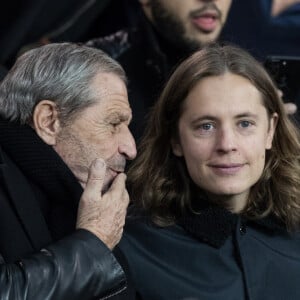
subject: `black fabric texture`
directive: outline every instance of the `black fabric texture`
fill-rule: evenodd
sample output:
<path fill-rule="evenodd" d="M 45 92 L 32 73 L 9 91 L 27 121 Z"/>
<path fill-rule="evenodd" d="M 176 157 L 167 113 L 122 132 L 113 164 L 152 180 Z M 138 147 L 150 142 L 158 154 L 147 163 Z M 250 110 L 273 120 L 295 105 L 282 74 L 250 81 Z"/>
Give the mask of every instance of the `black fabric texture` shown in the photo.
<path fill-rule="evenodd" d="M 236 214 L 233 214 L 226 210 L 222 208 L 213 206 L 208 206 L 202 210 L 198 213 L 190 213 L 184 216 L 180 219 L 178 223 L 184 228 L 187 233 L 200 240 L 209 244 L 214 247 L 218 248 L 222 246 L 235 229 L 238 217 Z"/>
<path fill-rule="evenodd" d="M 240 216 L 238 214 L 232 213 L 223 207 L 210 203 L 208 200 L 195 198 L 192 202 L 194 204 L 193 211 L 190 211 L 183 215 L 178 221 L 178 225 L 184 228 L 186 232 L 195 238 L 216 248 L 220 248 L 225 242 L 235 229 Z M 275 216 L 271 215 L 261 219 L 254 220 L 250 220 L 242 216 L 241 217 L 241 225 L 245 225 L 250 222 L 255 227 L 259 227 L 270 234 L 287 231 L 285 227 Z"/>
<path fill-rule="evenodd" d="M 46 195 L 49 211 L 45 213 L 45 205 L 40 202 L 38 203 L 41 207 L 46 219 L 53 239 L 56 240 L 72 232 L 75 227 L 78 203 L 82 192 L 82 188 L 70 170 L 52 147 L 44 143 L 30 126 L 17 124 L 0 119 L 0 142 L 1 146 L 7 154 L 18 166 L 23 173 L 33 184 L 33 188 L 36 194 L 41 194 Z M 41 196 L 36 198 L 40 200 Z"/>

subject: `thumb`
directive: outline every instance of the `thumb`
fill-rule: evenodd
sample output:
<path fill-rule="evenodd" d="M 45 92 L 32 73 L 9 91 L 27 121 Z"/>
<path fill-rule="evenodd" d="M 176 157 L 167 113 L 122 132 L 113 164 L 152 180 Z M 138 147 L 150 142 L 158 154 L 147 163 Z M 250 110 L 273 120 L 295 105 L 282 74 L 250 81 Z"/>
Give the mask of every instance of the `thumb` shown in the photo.
<path fill-rule="evenodd" d="M 104 160 L 102 159 L 96 159 L 92 164 L 90 168 L 88 178 L 85 189 L 82 196 L 86 199 L 91 199 L 89 200 L 95 199 L 99 199 L 100 196 L 101 198 L 101 193 L 105 176 L 106 170 L 106 164 Z"/>

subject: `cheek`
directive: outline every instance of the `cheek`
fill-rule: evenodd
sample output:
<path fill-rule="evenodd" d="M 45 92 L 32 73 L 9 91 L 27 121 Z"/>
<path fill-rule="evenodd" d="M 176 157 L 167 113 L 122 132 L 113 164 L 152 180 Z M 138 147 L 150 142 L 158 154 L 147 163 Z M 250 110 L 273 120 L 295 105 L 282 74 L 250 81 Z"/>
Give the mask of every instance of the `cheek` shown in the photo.
<path fill-rule="evenodd" d="M 96 147 L 97 151 L 100 155 L 105 158 L 109 158 L 111 156 L 115 155 L 115 154 L 118 150 L 118 148 L 117 144 L 114 139 L 110 139 L 108 140 L 104 140 L 96 142 L 94 145 Z"/>
<path fill-rule="evenodd" d="M 218 9 L 222 12 L 222 16 L 224 22 L 225 21 L 228 15 L 228 14 L 231 4 L 232 1 L 226 0 L 224 0 L 223 3 L 222 2 L 218 8 L 220 8 Z"/>
<path fill-rule="evenodd" d="M 261 142 L 258 142 L 256 138 L 252 143 L 248 145 L 247 149 L 244 149 L 245 152 L 249 160 L 250 161 L 251 161 L 253 165 L 256 165 L 256 168 L 257 172 L 262 172 L 263 168 L 264 170 L 266 152 L 265 141 L 264 137 L 263 139 L 262 137 Z"/>
<path fill-rule="evenodd" d="M 263 173 L 265 166 L 265 154 L 261 154 L 255 162 L 254 168 L 253 169 L 253 173 L 252 173 L 254 180 L 254 182 L 257 182 L 261 177 Z"/>
<path fill-rule="evenodd" d="M 183 155 L 186 162 L 197 164 L 199 162 L 209 159 L 209 157 L 213 154 L 214 150 L 214 140 L 212 139 L 200 139 L 199 137 L 195 136 L 187 130 L 184 129 L 180 131 L 180 142 L 182 150 Z"/>
<path fill-rule="evenodd" d="M 115 144 L 115 137 L 109 132 L 103 132 L 97 131 L 99 132 L 91 131 L 91 133 L 86 139 L 87 146 L 92 145 L 98 149 L 102 151 L 109 151 L 109 149 L 112 149 L 114 144 Z"/>
<path fill-rule="evenodd" d="M 210 145 L 207 143 L 202 142 L 200 143 L 188 141 L 183 141 L 183 144 L 184 143 L 182 148 L 183 152 L 183 157 L 190 175 L 196 172 L 206 161 L 210 159 L 212 152 Z"/>

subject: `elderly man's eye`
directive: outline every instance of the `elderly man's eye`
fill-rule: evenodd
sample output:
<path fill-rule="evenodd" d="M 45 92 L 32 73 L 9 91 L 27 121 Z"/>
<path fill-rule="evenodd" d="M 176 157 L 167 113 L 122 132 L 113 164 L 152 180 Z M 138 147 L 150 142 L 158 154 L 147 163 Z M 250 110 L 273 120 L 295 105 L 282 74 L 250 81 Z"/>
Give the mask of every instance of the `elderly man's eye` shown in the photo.
<path fill-rule="evenodd" d="M 121 121 L 120 123 L 120 120 L 116 121 L 112 121 L 110 124 L 114 127 L 118 127 L 116 126 L 120 125 Z"/>

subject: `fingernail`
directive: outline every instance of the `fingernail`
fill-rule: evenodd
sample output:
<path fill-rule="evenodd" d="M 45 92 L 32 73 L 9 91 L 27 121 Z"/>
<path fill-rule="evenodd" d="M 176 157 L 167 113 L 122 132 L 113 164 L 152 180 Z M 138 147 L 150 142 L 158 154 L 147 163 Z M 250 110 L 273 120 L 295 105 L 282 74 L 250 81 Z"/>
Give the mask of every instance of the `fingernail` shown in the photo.
<path fill-rule="evenodd" d="M 101 170 L 106 167 L 105 161 L 102 159 L 96 159 L 96 160 L 94 164 L 95 168 L 99 170 L 101 169 Z"/>

